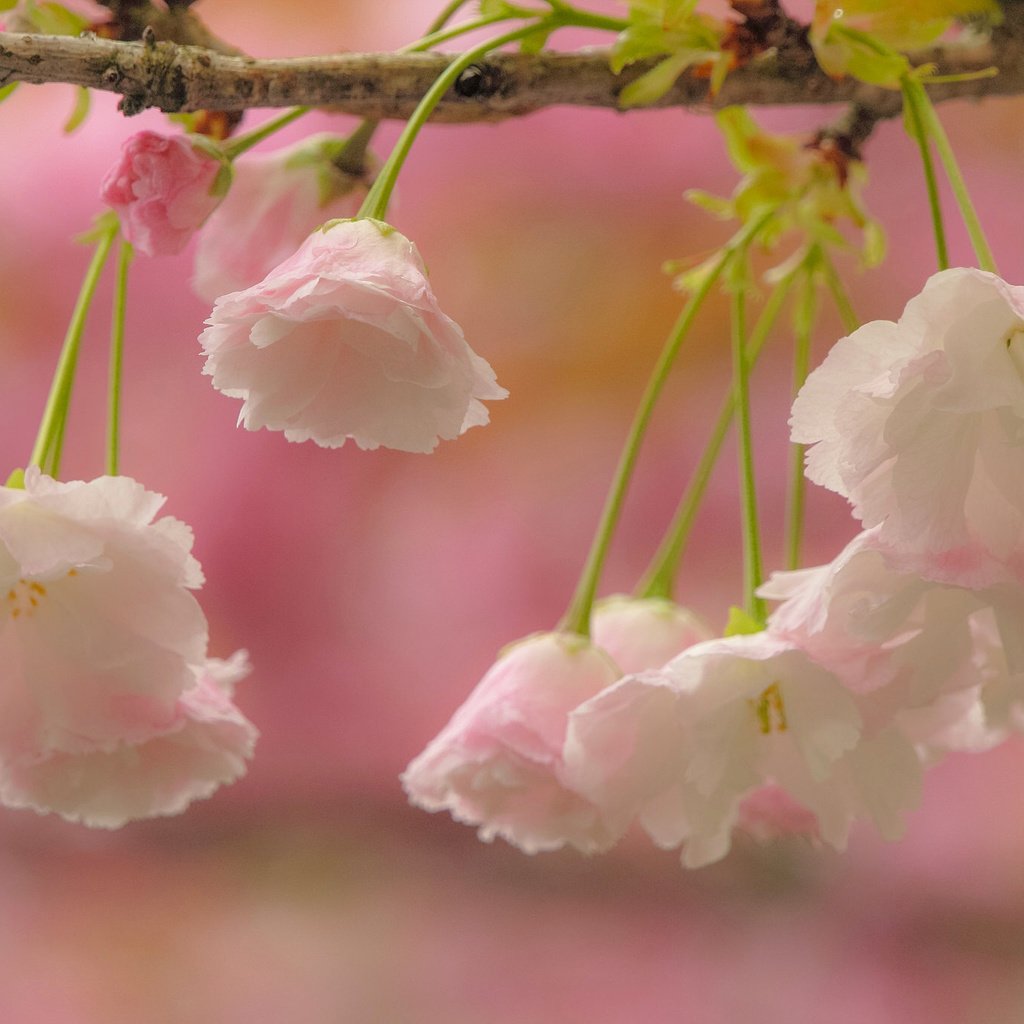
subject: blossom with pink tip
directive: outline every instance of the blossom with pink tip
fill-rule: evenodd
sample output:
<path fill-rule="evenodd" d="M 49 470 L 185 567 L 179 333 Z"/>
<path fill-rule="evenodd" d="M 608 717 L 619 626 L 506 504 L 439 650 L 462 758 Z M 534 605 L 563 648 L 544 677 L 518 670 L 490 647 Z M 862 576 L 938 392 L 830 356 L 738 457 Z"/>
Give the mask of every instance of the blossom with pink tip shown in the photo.
<path fill-rule="evenodd" d="M 543 632 L 508 646 L 448 724 L 406 770 L 401 779 L 411 801 L 429 811 L 448 810 L 456 820 L 477 826 L 480 838 L 488 841 L 499 835 L 528 853 L 554 849 L 568 844 L 587 854 L 608 849 L 619 839 L 626 826 L 606 818 L 593 803 L 565 784 L 562 752 L 569 711 L 615 682 L 620 673 L 605 653 L 577 634 Z"/>
<path fill-rule="evenodd" d="M 847 497 L 865 527 L 880 527 L 880 539 L 920 574 L 968 586 L 982 586 L 1004 577 L 1024 578 L 1024 460 L 1021 455 L 1024 432 L 1024 287 L 1010 285 L 993 274 L 973 269 L 954 269 L 935 274 L 907 305 L 899 322 L 870 322 L 836 344 L 823 363 L 810 376 L 792 406 L 792 440 L 812 446 L 807 455 L 808 478 Z"/>
<path fill-rule="evenodd" d="M 903 568 L 901 556 L 881 543 L 881 527 L 858 534 L 829 564 L 795 572 L 777 573 L 759 591 L 763 596 L 783 601 L 769 616 L 768 631 L 798 644 L 843 680 L 872 730 L 893 724 L 922 749 L 979 749 L 992 744 L 980 730 L 1000 730 L 1024 703 L 1024 646 L 1019 625 L 1024 619 L 1024 588 L 1006 581 L 986 587 L 962 587 L 925 578 Z"/>
<path fill-rule="evenodd" d="M 233 162 L 233 177 L 228 194 L 205 223 L 197 241 L 192 289 L 211 304 L 220 296 L 252 286 L 295 251 L 312 231 L 329 219 L 354 215 L 365 190 L 351 175 L 344 174 L 330 159 L 345 140 L 325 134 L 310 137 L 295 145 L 279 151 L 241 156 Z"/>
<path fill-rule="evenodd" d="M 193 800 L 209 797 L 219 786 L 233 782 L 244 774 L 259 733 L 231 701 L 233 685 L 250 671 L 245 651 L 226 661 L 209 659 L 176 703 L 170 723 L 147 739 L 73 751 L 51 750 L 34 759 L 10 764 L 0 776 L 0 801 L 11 807 L 28 807 L 44 813 L 49 811 L 93 827 L 119 828 L 130 820 L 181 813 Z"/>
<path fill-rule="evenodd" d="M 389 225 L 373 219 L 335 221 L 309 236 L 300 249 L 253 287 L 218 298 L 200 341 L 207 358 L 204 369 L 218 390 L 242 401 L 238 422 L 248 429 L 281 430 L 290 441 L 312 440 L 324 447 L 340 447 L 350 437 L 362 449 L 385 447 L 411 452 L 431 452 L 441 439 L 449 440 L 490 418 L 482 400 L 506 397 L 488 363 L 471 351 L 458 325 L 441 311 L 430 287 L 422 261 L 413 244 Z"/>
<path fill-rule="evenodd" d="M 117 213 L 124 237 L 140 252 L 149 256 L 173 255 L 182 251 L 194 233 L 217 207 L 227 190 L 230 168 L 226 160 L 217 156 L 211 146 L 181 135 L 167 136 L 144 129 L 124 142 L 118 161 L 108 172 L 101 185 L 101 199 Z"/>
<path fill-rule="evenodd" d="M 170 741 L 178 764 L 166 757 L 168 787 L 153 795 L 145 813 L 168 813 L 238 772 L 224 761 L 214 770 L 209 754 L 219 741 L 226 757 L 245 748 L 244 726 L 216 690 L 217 678 L 230 682 L 242 669 L 240 661 L 224 672 L 206 658 L 207 623 L 192 591 L 203 583 L 202 571 L 191 553 L 192 533 L 186 525 L 170 517 L 155 518 L 165 499 L 127 477 L 104 477 L 89 481 L 56 482 L 33 467 L 26 471 L 24 488 L 0 487 L 0 659 L 6 667 L 0 685 L 0 802 L 49 810 L 48 794 L 54 797 L 53 810 L 94 823 L 117 824 L 141 809 L 143 780 L 135 777 L 140 752 L 153 740 L 162 751 Z M 201 758 L 184 750 L 188 743 L 207 752 Z M 194 768 L 200 775 L 187 784 L 183 778 Z"/>
<path fill-rule="evenodd" d="M 658 668 L 687 648 L 714 635 L 709 626 L 692 612 L 670 600 L 662 598 L 638 598 L 620 594 L 604 598 L 595 603 L 592 616 L 591 635 L 593 642 L 607 652 L 624 673 L 634 673 Z"/>
<path fill-rule="evenodd" d="M 565 748 L 565 779 L 614 821 L 632 814 L 660 846 L 683 846 L 683 863 L 692 868 L 718 860 L 729 850 L 732 832 L 750 812 L 749 798 L 766 785 L 779 785 L 793 803 L 815 817 L 817 834 L 829 844 L 842 849 L 854 818 L 868 815 L 886 836 L 895 836 L 902 827 L 902 814 L 919 799 L 920 765 L 912 745 L 894 729 L 866 738 L 854 699 L 837 678 L 792 643 L 765 633 L 708 641 L 690 648 L 658 671 L 627 676 L 571 712 Z"/>

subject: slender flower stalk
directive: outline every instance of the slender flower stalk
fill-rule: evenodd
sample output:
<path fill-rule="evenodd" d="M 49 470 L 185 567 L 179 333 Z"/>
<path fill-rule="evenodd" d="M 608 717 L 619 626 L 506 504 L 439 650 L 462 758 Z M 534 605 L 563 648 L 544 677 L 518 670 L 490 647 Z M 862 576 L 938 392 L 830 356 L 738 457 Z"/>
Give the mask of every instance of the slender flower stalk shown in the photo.
<path fill-rule="evenodd" d="M 131 244 L 122 239 L 119 249 L 113 304 L 109 372 L 106 473 L 115 477 L 119 472 L 120 428 L 120 415 L 128 271 L 132 260 L 133 250 Z"/>
<path fill-rule="evenodd" d="M 451 0 L 442 10 L 431 23 L 427 30 L 427 35 L 429 35 L 442 30 L 455 15 L 464 7 L 468 4 L 469 0 Z"/>
<path fill-rule="evenodd" d="M 912 89 L 918 94 L 919 106 L 928 133 L 934 142 L 939 158 L 942 163 L 971 242 L 980 269 L 993 273 L 998 273 L 994 258 L 971 199 L 951 145 L 936 111 L 921 82 L 914 82 Z"/>
<path fill-rule="evenodd" d="M 290 109 L 248 132 L 234 138 L 223 143 L 223 150 L 229 160 L 233 160 L 242 154 L 309 112 L 312 108 L 308 106 L 300 106 Z"/>
<path fill-rule="evenodd" d="M 566 613 L 558 627 L 562 630 L 588 636 L 590 616 L 598 585 L 613 534 L 619 520 L 626 493 L 644 437 L 656 404 L 681 347 L 700 309 L 715 284 L 738 253 L 746 249 L 774 212 L 769 209 L 747 223 L 722 249 L 701 280 L 670 333 L 649 379 L 627 436 L 599 522 L 579 580 Z"/>
<path fill-rule="evenodd" d="M 673 598 L 679 565 L 695 520 L 733 418 L 735 409 L 735 393 L 731 386 L 722 406 L 707 444 L 694 471 L 671 523 L 656 553 L 635 591 L 639 598 Z M 746 348 L 748 365 L 753 368 L 775 324 L 803 264 L 801 263 L 780 280 L 771 292 L 751 333 Z"/>
<path fill-rule="evenodd" d="M 908 133 L 915 139 L 920 152 L 931 214 L 936 248 L 938 270 L 945 270 L 950 266 L 942 212 L 934 166 L 932 159 L 925 110 L 921 109 L 928 103 L 926 94 L 918 81 L 908 74 L 901 77 L 901 84 L 905 108 L 905 123 Z"/>
<path fill-rule="evenodd" d="M 828 254 L 822 251 L 819 270 L 830 293 L 845 330 L 849 334 L 856 330 L 860 325 L 860 320 L 853 307 L 851 301 L 831 259 Z"/>
<path fill-rule="evenodd" d="M 441 73 L 424 96 L 408 121 L 357 214 L 357 219 L 367 218 L 385 220 L 388 204 L 402 167 L 419 132 L 441 99 L 466 68 L 491 51 L 509 43 L 525 39 L 539 31 L 561 26 L 562 21 L 552 16 L 495 37 L 461 54 Z"/>
<path fill-rule="evenodd" d="M 793 392 L 794 396 L 800 391 L 809 373 L 812 334 L 818 311 L 818 295 L 815 268 L 809 264 L 804 274 L 794 314 L 794 327 Z M 804 446 L 794 443 L 791 447 L 791 459 L 786 534 L 785 564 L 787 569 L 794 570 L 800 566 L 800 551 L 803 533 L 805 501 Z"/>
<path fill-rule="evenodd" d="M 51 477 L 58 477 L 68 408 L 70 403 L 81 340 L 97 284 L 119 230 L 117 220 L 111 217 L 103 223 L 99 231 L 93 256 L 85 275 L 64 340 L 37 436 L 29 460 L 29 465 L 38 466 Z"/>
<path fill-rule="evenodd" d="M 731 328 L 734 386 L 738 430 L 744 574 L 744 610 L 762 623 L 766 617 L 765 602 L 755 594 L 763 576 L 754 469 L 749 390 L 749 366 L 746 354 L 746 291 L 741 280 L 738 284 L 733 283 Z M 747 251 L 744 246 L 737 259 L 746 261 Z"/>

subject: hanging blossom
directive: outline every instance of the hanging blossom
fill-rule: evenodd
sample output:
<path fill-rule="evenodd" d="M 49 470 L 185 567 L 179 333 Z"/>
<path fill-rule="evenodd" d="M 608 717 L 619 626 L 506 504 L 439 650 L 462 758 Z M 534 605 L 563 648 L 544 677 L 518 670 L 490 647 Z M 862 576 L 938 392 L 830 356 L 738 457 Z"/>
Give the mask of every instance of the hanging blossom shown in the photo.
<path fill-rule="evenodd" d="M 32 467 L 25 473 L 25 488 L 0 487 L 0 656 L 6 669 L 0 688 L 0 800 L 11 806 L 29 806 L 95 825 L 116 826 L 131 818 L 179 812 L 190 801 L 241 775 L 256 733 L 230 702 L 230 686 L 247 669 L 241 655 L 226 665 L 206 659 L 207 623 L 192 591 L 204 581 L 193 555 L 191 529 L 171 517 L 154 518 L 165 500 L 125 476 L 59 483 Z"/>
<path fill-rule="evenodd" d="M 210 144 L 195 136 L 165 136 L 147 129 L 132 136 L 123 144 L 118 161 L 108 172 L 101 185 L 101 199 L 117 213 L 124 237 L 140 252 L 149 256 L 173 255 L 182 251 L 194 233 L 207 219 L 224 197 L 231 180 L 230 164 Z"/>
<path fill-rule="evenodd" d="M 315 135 L 281 151 L 243 156 L 233 161 L 233 178 L 229 192 L 204 225 L 198 238 L 192 287 L 199 296 L 212 303 L 217 297 L 254 285 L 297 249 L 309 234 L 329 218 L 350 216 L 355 213 L 366 189 L 359 180 L 339 169 L 331 159 L 346 140 L 329 134 Z"/>
<path fill-rule="evenodd" d="M 936 274 L 907 306 L 899 322 L 875 321 L 839 341 L 809 378 L 792 406 L 792 440 L 808 445 L 807 474 L 810 479 L 847 497 L 865 527 L 880 526 L 879 543 L 888 546 L 905 569 L 967 586 L 984 586 L 999 580 L 1024 580 L 1024 343 L 1024 289 L 978 269 L 953 269 Z"/>
<path fill-rule="evenodd" d="M 478 836 L 487 842 L 499 835 L 528 853 L 554 849 L 568 844 L 587 854 L 608 849 L 621 837 L 627 823 L 608 817 L 583 795 L 566 784 L 563 749 L 569 712 L 613 683 L 621 676 L 617 667 L 605 653 L 577 634 L 543 632 L 507 647 L 444 729 L 407 768 L 401 779 L 411 800 L 428 811 L 449 810 L 455 819 L 478 827 Z"/>
<path fill-rule="evenodd" d="M 748 825 L 755 831 L 789 829 L 812 833 L 839 849 L 844 847 L 853 820 L 869 816 L 887 838 L 895 838 L 903 829 L 903 813 L 919 800 L 920 764 L 912 745 L 893 728 L 867 735 L 855 699 L 838 678 L 789 641 L 765 632 L 708 641 L 689 648 L 659 671 L 629 675 L 571 712 L 564 754 L 566 781 L 616 821 L 636 817 L 655 842 L 664 847 L 683 846 L 682 862 L 690 868 L 709 864 L 727 854 L 735 827 Z"/>
<path fill-rule="evenodd" d="M 830 564 L 805 570 L 775 574 L 759 593 L 782 602 L 769 618 L 769 630 L 798 643 L 843 678 L 846 686 L 858 696 L 859 706 L 866 718 L 877 723 L 895 722 L 917 745 L 936 751 L 985 748 L 1000 740 L 1024 707 L 1024 643 L 1020 636 L 1020 622 L 1024 620 L 1024 587 L 1004 582 L 980 589 L 941 583 L 900 569 L 890 551 L 879 543 L 879 527 L 856 536 Z"/>
<path fill-rule="evenodd" d="M 440 439 L 450 440 L 490 418 L 482 400 L 506 397 L 488 363 L 471 351 L 459 327 L 439 309 L 415 245 L 389 225 L 370 219 L 336 221 L 313 233 L 300 248 L 255 286 L 218 298 L 200 341 L 207 358 L 204 370 L 218 390 L 243 402 L 238 421 L 248 429 L 281 430 L 290 441 L 312 440 L 324 447 L 340 447 L 351 437 L 361 449 L 385 447 L 412 452 L 432 452 Z"/>
<path fill-rule="evenodd" d="M 11 763 L 0 781 L 0 799 L 8 806 L 55 812 L 66 818 L 96 827 L 117 828 L 134 819 L 181 813 L 193 800 L 209 797 L 219 786 L 235 781 L 244 774 L 259 733 L 232 702 L 233 684 L 250 673 L 246 652 L 239 652 L 226 662 L 210 658 L 194 675 L 194 682 L 176 701 L 170 723 L 140 742 L 123 742 L 80 751 L 49 750 L 32 761 Z"/>

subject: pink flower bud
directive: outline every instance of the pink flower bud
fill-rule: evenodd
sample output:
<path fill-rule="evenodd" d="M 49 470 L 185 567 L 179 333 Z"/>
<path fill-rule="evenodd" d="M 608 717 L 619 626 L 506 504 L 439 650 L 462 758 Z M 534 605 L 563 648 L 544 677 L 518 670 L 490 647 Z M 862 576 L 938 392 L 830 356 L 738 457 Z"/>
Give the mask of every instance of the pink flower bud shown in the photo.
<path fill-rule="evenodd" d="M 141 131 L 124 142 L 118 163 L 107 173 L 101 186 L 101 199 L 117 212 L 125 238 L 143 254 L 151 256 L 176 254 L 184 248 L 193 234 L 221 201 L 223 190 L 217 187 L 217 180 L 226 165 L 211 153 L 182 136 L 164 136 L 151 131 Z"/>

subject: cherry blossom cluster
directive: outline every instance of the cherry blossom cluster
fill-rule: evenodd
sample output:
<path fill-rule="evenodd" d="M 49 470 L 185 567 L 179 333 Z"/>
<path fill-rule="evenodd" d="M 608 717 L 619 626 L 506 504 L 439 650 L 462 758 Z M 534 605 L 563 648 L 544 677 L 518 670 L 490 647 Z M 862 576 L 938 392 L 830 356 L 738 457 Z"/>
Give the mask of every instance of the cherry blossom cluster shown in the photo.
<path fill-rule="evenodd" d="M 570 845 L 586 853 L 607 850 L 636 822 L 662 847 L 681 847 L 683 863 L 694 868 L 725 856 L 737 828 L 761 836 L 797 831 L 842 849 L 854 821 L 868 819 L 890 840 L 902 834 L 907 813 L 919 800 L 923 770 L 948 752 L 986 750 L 1022 724 L 1024 565 L 1024 290 L 983 271 L 957 268 L 934 275 L 897 322 L 871 322 L 837 343 L 797 396 L 791 422 L 794 441 L 810 446 L 806 466 L 810 479 L 847 497 L 864 530 L 828 565 L 773 575 L 760 594 L 778 603 L 763 628 L 711 639 L 678 607 L 664 601 L 618 599 L 597 609 L 590 638 L 562 632 L 536 635 L 508 648 L 448 725 L 404 773 L 404 784 L 414 802 L 478 826 L 482 839 L 499 835 L 529 852 Z"/>

